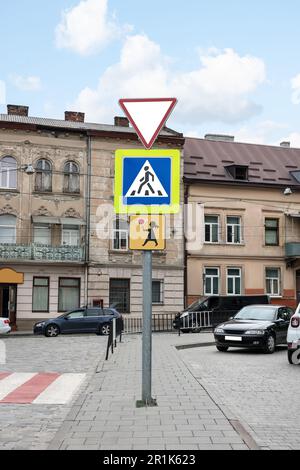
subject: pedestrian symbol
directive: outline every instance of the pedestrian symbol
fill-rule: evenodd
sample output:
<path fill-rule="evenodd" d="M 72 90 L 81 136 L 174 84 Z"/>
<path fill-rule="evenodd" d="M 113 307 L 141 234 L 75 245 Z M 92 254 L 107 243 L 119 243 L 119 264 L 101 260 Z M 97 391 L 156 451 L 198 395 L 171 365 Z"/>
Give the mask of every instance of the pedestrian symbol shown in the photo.
<path fill-rule="evenodd" d="M 169 197 L 165 190 L 148 159 L 145 164 L 142 165 L 142 167 L 126 194 L 125 197 Z"/>
<path fill-rule="evenodd" d="M 130 241 L 129 246 L 131 250 L 165 250 L 165 220 L 163 215 L 135 215 L 130 217 Z"/>

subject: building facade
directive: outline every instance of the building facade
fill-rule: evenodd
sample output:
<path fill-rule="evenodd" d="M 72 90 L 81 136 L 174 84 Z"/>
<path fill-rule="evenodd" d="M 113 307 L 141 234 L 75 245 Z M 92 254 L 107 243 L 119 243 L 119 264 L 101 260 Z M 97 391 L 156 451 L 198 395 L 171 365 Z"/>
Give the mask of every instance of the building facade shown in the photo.
<path fill-rule="evenodd" d="M 285 304 L 295 307 L 300 298 L 300 177 L 300 150 L 289 148 L 287 143 L 283 143 L 281 147 L 235 143 L 232 137 L 220 136 L 207 136 L 206 139 L 186 139 L 185 148 L 185 174 L 186 200 L 191 204 L 200 205 L 203 229 L 198 247 L 186 251 L 186 303 L 188 304 L 203 295 L 239 295 L 268 294 L 274 303 Z"/>
<path fill-rule="evenodd" d="M 27 106 L 8 106 L 8 114 L 0 114 L 0 316 L 10 318 L 13 328 L 29 328 L 36 319 L 50 318 L 70 309 L 85 305 L 114 305 L 125 313 L 141 314 L 142 297 L 141 280 L 141 256 L 128 250 L 128 219 L 115 217 L 113 210 L 114 153 L 117 148 L 139 148 L 139 141 L 125 118 L 116 118 L 114 125 L 102 125 L 84 123 L 84 113 L 66 112 L 64 120 L 58 120 L 29 117 Z M 167 250 L 154 256 L 153 313 L 174 312 L 183 307 L 184 244 L 182 234 L 182 215 L 169 220 L 171 236 L 167 243 Z M 165 129 L 158 140 L 157 148 L 183 148 L 184 139 L 181 134 Z M 100 210 L 105 206 L 111 212 L 105 223 L 107 227 L 105 234 L 101 227 L 103 217 Z"/>

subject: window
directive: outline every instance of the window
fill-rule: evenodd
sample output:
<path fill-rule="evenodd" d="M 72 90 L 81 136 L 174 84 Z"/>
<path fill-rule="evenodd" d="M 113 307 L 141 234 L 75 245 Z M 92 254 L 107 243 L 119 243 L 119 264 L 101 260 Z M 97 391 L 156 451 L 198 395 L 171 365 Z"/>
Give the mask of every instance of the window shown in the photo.
<path fill-rule="evenodd" d="M 248 166 L 242 165 L 228 165 L 230 166 L 225 166 L 226 169 L 233 178 L 237 180 L 248 180 Z"/>
<path fill-rule="evenodd" d="M 16 242 L 16 222 L 17 218 L 13 215 L 9 215 L 7 214 L 5 215 L 1 215 L 0 218 L 0 243 L 3 244 L 15 244 Z"/>
<path fill-rule="evenodd" d="M 77 310 L 72 312 L 66 316 L 69 320 L 72 319 L 84 318 L 85 316 L 85 311 L 83 310 Z"/>
<path fill-rule="evenodd" d="M 13 157 L 7 156 L 0 160 L 0 187 L 3 188 L 12 189 L 16 189 L 17 185 L 17 165 L 16 161 Z"/>
<path fill-rule="evenodd" d="M 228 268 L 227 271 L 227 294 L 230 295 L 241 295 L 241 268 Z"/>
<path fill-rule="evenodd" d="M 219 293 L 219 268 L 205 268 L 205 287 L 204 292 L 205 290 L 205 295 L 218 295 Z"/>
<path fill-rule="evenodd" d="M 35 181 L 35 190 L 38 191 L 47 192 L 51 192 L 52 190 L 52 166 L 51 164 L 48 160 L 42 159 L 37 162 L 36 168 Z"/>
<path fill-rule="evenodd" d="M 163 281 L 157 280 L 153 280 L 152 283 L 152 303 L 155 304 L 162 304 L 164 300 L 163 299 L 163 289 L 164 285 Z"/>
<path fill-rule="evenodd" d="M 110 289 L 109 291 L 110 307 L 114 308 L 121 313 L 126 313 L 130 312 L 130 279 L 110 279 Z"/>
<path fill-rule="evenodd" d="M 80 184 L 79 167 L 76 163 L 72 162 L 67 162 L 64 167 L 64 181 L 63 190 L 64 192 L 73 193 L 79 193 L 80 191 Z"/>
<path fill-rule="evenodd" d="M 128 250 L 128 223 L 125 219 L 116 218 L 113 223 L 113 249 L 116 250 Z"/>
<path fill-rule="evenodd" d="M 79 241 L 80 235 L 78 226 L 63 226 L 62 231 L 62 245 L 73 246 L 79 246 Z"/>
<path fill-rule="evenodd" d="M 219 239 L 219 217 L 217 216 L 206 215 L 205 218 L 205 242 L 210 243 L 218 243 Z"/>
<path fill-rule="evenodd" d="M 60 278 L 59 281 L 58 305 L 59 312 L 71 310 L 78 307 L 80 304 L 80 278 Z"/>
<path fill-rule="evenodd" d="M 87 317 L 98 317 L 103 315 L 103 310 L 99 308 L 90 308 L 88 309 L 87 310 Z"/>
<path fill-rule="evenodd" d="M 241 217 L 229 216 L 227 218 L 226 233 L 227 231 L 227 243 L 234 244 L 240 244 L 241 242 Z"/>
<path fill-rule="evenodd" d="M 266 293 L 271 296 L 279 296 L 280 294 L 280 269 L 278 268 L 266 268 Z"/>
<path fill-rule="evenodd" d="M 34 277 L 33 282 L 33 289 L 32 312 L 49 312 L 49 278 L 41 277 Z"/>
<path fill-rule="evenodd" d="M 34 225 L 34 243 L 42 245 L 51 245 L 51 230 L 50 225 L 44 224 L 40 224 L 42 225 Z"/>
<path fill-rule="evenodd" d="M 279 244 L 279 219 L 265 219 L 265 244 L 269 246 L 278 246 Z"/>

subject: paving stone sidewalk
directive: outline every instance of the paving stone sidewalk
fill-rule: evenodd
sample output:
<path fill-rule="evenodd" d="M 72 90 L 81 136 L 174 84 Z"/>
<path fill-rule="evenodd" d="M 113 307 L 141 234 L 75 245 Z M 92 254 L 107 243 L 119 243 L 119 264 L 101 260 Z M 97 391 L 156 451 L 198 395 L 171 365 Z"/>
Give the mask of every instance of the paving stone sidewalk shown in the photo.
<path fill-rule="evenodd" d="M 136 400 L 141 399 L 141 336 L 125 336 L 108 362 L 100 361 L 98 371 L 93 376 L 73 406 L 71 411 L 50 445 L 49 449 L 92 449 L 115 450 L 125 449 L 129 450 L 140 449 L 164 450 L 249 449 L 240 434 L 235 430 L 223 413 L 193 376 L 181 359 L 174 345 L 194 342 L 206 342 L 212 340 L 212 334 L 184 335 L 179 338 L 173 334 L 154 334 L 153 339 L 153 398 L 157 398 L 158 406 L 153 408 L 136 408 Z"/>

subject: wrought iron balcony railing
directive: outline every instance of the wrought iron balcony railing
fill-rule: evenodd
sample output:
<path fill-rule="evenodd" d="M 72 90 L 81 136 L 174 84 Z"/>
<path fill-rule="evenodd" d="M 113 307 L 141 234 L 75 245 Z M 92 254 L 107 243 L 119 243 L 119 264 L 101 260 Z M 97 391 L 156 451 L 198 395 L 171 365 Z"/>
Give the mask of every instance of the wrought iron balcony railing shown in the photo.
<path fill-rule="evenodd" d="M 77 262 L 84 261 L 84 247 L 70 246 L 57 246 L 57 247 L 45 245 L 34 244 L 28 245 L 6 244 L 0 244 L 0 260 L 25 260 L 50 261 L 57 262 L 66 261 Z"/>

